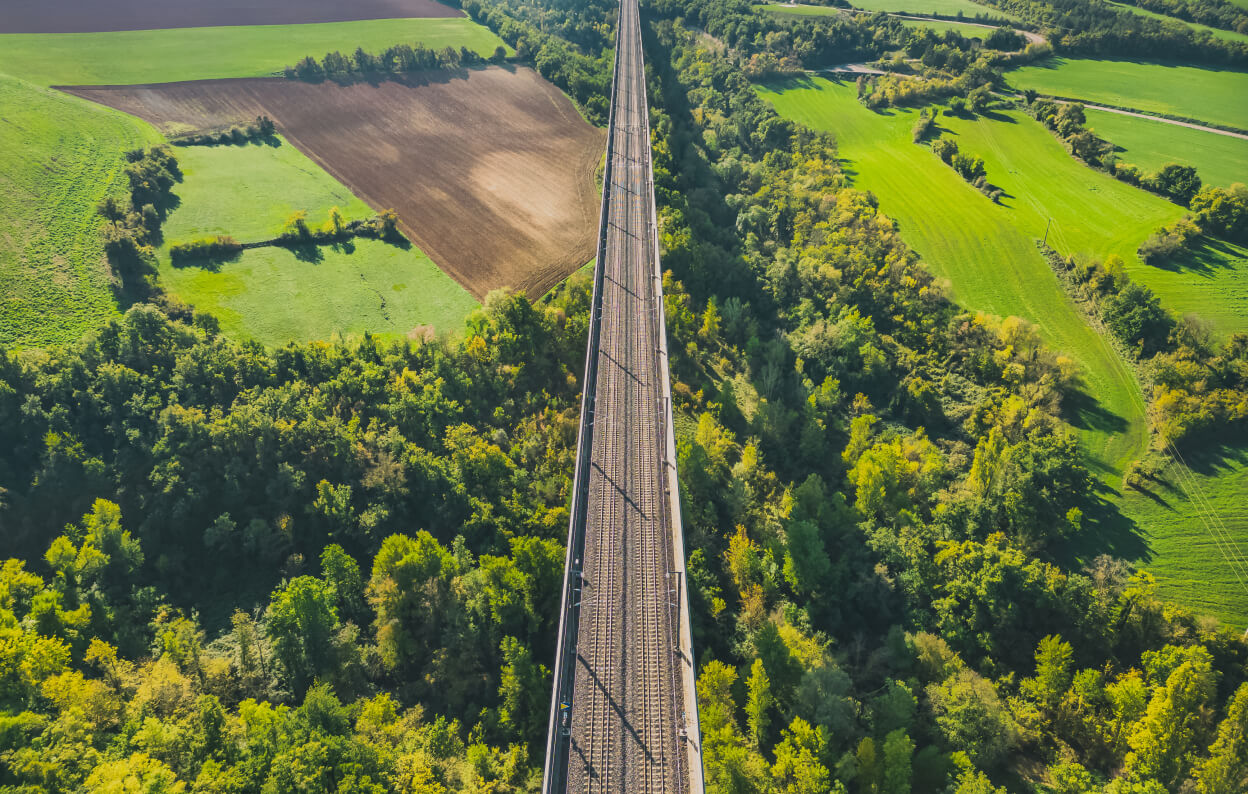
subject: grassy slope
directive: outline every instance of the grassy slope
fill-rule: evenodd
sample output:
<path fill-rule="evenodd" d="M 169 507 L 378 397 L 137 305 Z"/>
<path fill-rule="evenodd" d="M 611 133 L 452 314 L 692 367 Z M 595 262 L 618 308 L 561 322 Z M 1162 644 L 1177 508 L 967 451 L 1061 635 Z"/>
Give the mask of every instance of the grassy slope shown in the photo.
<path fill-rule="evenodd" d="M 1088 125 L 1101 137 L 1110 141 L 1120 148 L 1119 162 L 1133 164 L 1146 171 L 1156 171 L 1166 164 L 1175 162 L 1196 167 L 1204 183 L 1226 186 L 1235 182 L 1248 183 L 1248 141 L 1227 136 L 1104 111 L 1086 110 Z"/>
<path fill-rule="evenodd" d="M 1186 459 L 1195 471 L 1176 465 L 1169 467 L 1162 478 L 1165 484 L 1154 488 L 1151 496 L 1132 493 L 1122 501 L 1123 511 L 1145 529 L 1143 541 L 1147 546 L 1145 556 L 1167 595 L 1243 630 L 1248 623 L 1248 499 L 1248 448 L 1222 450 L 1222 455 L 1202 460 Z M 1200 493 L 1210 510 L 1198 512 L 1186 496 L 1192 488 Z M 1217 516 L 1217 528 L 1227 533 L 1215 535 L 1207 523 L 1210 511 Z M 1227 554 L 1242 562 L 1238 570 L 1225 562 Z"/>
<path fill-rule="evenodd" d="M 1111 5 L 1138 15 L 1152 18 L 1167 23 L 1188 27 L 1196 31 L 1209 33 L 1214 37 L 1230 41 L 1243 41 L 1248 42 L 1248 35 L 1196 23 L 1189 22 L 1123 3 L 1109 1 Z"/>
<path fill-rule="evenodd" d="M 1248 249 L 1219 242 L 1209 244 L 1178 266 L 1162 268 L 1143 265 L 1134 250 L 1158 227 L 1185 214 L 1181 207 L 1077 163 L 1048 131 L 1021 112 L 996 113 L 1003 121 L 941 118 L 941 125 L 950 129 L 961 148 L 984 158 L 989 180 L 1005 189 L 1010 198 L 1003 199 L 1011 225 L 1031 237 L 1041 237 L 1051 217 L 1049 241 L 1059 252 L 1098 259 L 1114 253 L 1123 258 L 1130 276 L 1155 290 L 1167 307 L 1180 314 L 1194 313 L 1213 323 L 1215 330 L 1222 338 L 1235 331 L 1248 330 Z"/>
<path fill-rule="evenodd" d="M 37 346 L 74 341 L 101 320 L 117 312 L 99 231 L 102 224 L 94 209 L 107 194 L 122 194 L 124 151 L 160 139 L 156 132 L 144 123 L 120 113 L 0 74 L 0 217 L 0 346 Z"/>
<path fill-rule="evenodd" d="M 996 207 L 922 147 L 911 142 L 914 111 L 870 112 L 856 101 L 853 83 L 838 85 L 822 79 L 808 79 L 786 85 L 787 90 L 759 89 L 785 116 L 837 134 L 842 160 L 857 187 L 875 192 L 884 211 L 900 222 L 903 236 L 936 272 L 951 279 L 955 296 L 963 305 L 1000 314 L 1016 314 L 1037 322 L 1048 342 L 1082 362 L 1089 399 L 1074 420 L 1091 466 L 1103 477 L 1105 494 L 1120 511 L 1095 523 L 1088 554 L 1106 552 L 1147 561 L 1160 580 L 1165 594 L 1241 627 L 1248 615 L 1248 596 L 1233 588 L 1233 572 L 1221 556 L 1209 554 L 1207 531 L 1191 517 L 1195 511 L 1182 495 L 1168 494 L 1166 507 L 1140 495 L 1121 496 L 1115 489 L 1120 465 L 1143 451 L 1146 441 L 1142 397 L 1137 384 L 1111 349 L 1080 317 L 1033 246 L 1031 212 L 1007 198 L 1008 207 Z M 1027 123 L 950 121 L 964 147 L 986 157 L 990 177 L 1004 185 L 1022 177 L 1005 173 L 1006 158 L 993 154 L 985 141 L 990 134 L 1044 164 L 1039 173 L 1060 165 L 1060 158 L 1031 137 Z M 1227 527 L 1248 546 L 1248 513 L 1234 501 L 1248 482 L 1242 462 L 1228 464 L 1234 473 L 1200 478 L 1202 493 L 1217 501 Z M 1071 194 L 1094 183 L 1095 173 L 1086 169 Z M 1068 238 L 1076 244 L 1095 233 L 1070 228 Z M 1102 203 L 1113 204 L 1112 194 L 1092 192 Z M 1114 229 L 1122 219 L 1104 220 Z M 1098 210 L 1102 219 L 1112 208 Z M 1074 208 L 1085 203 L 1072 199 Z"/>
<path fill-rule="evenodd" d="M 15 74 L 42 85 L 99 84 L 130 84 L 215 78 L 268 76 L 309 54 L 319 58 L 335 48 L 349 54 L 358 46 L 373 52 L 398 43 L 422 43 L 430 47 L 465 46 L 487 55 L 502 43 L 491 31 L 464 18 L 372 20 L 321 24 L 197 28 L 79 34 L 0 34 L 0 71 Z"/>
<path fill-rule="evenodd" d="M 269 344 L 361 333 L 403 334 L 418 325 L 431 325 L 440 330 L 456 330 L 476 303 L 469 294 L 415 247 L 402 248 L 376 241 L 356 240 L 352 245 L 318 248 L 311 256 L 281 248 L 253 249 L 215 269 L 172 266 L 164 249 L 160 252 L 161 278 L 167 289 L 192 305 L 216 315 L 227 332 Z M 293 209 L 308 209 L 310 223 L 323 223 L 331 206 L 339 205 L 348 219 L 371 216 L 371 209 L 292 146 L 245 145 L 178 149 L 185 177 L 176 191 L 181 201 L 164 228 L 167 242 L 209 234 L 229 233 L 243 242 L 271 238 Z"/>
<path fill-rule="evenodd" d="M 1010 84 L 1018 88 L 1032 88 L 1042 93 L 1076 98 L 1151 112 L 1198 119 L 1241 128 L 1248 128 L 1248 104 L 1243 100 L 1248 94 L 1248 72 L 1207 69 L 1187 66 L 1116 60 L 1097 60 L 1052 58 L 1039 65 L 1027 66 L 1008 74 Z"/>

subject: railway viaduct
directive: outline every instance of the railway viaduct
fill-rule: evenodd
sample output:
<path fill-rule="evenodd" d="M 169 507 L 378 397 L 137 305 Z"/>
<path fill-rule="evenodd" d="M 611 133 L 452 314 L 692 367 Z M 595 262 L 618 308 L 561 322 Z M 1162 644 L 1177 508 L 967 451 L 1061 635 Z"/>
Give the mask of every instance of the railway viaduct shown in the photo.
<path fill-rule="evenodd" d="M 673 428 L 669 373 L 638 0 L 620 0 L 603 193 L 556 660 L 543 783 L 545 794 L 615 792 L 630 794 L 673 792 L 703 793 L 704 788 Z"/>

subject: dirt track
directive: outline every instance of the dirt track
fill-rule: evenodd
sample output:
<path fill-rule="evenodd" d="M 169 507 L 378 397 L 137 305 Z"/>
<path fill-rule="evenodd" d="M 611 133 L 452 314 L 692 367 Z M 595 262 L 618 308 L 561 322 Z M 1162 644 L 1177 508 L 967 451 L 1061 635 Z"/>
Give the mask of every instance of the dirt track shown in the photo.
<path fill-rule="evenodd" d="M 372 84 L 308 83 L 277 78 L 201 81 L 143 86 L 89 87 L 62 89 L 146 119 L 166 130 L 217 126 L 266 114 L 275 120 L 281 134 L 374 207 L 396 209 L 404 232 L 441 267 L 479 299 L 492 289 L 511 286 L 536 298 L 594 256 L 599 197 L 593 176 L 605 146 L 605 134 L 583 121 L 568 98 L 530 69 L 491 68 L 452 75 L 440 73 Z"/>
<path fill-rule="evenodd" d="M 413 17 L 461 17 L 463 11 L 431 0 L 0 0 L 0 33 L 70 33 L 214 26 L 313 23 Z"/>

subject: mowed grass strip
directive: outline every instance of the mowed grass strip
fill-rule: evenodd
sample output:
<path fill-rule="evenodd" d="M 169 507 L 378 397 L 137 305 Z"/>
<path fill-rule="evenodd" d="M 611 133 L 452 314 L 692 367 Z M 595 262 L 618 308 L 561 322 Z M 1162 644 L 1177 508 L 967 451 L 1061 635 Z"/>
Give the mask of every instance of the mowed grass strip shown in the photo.
<path fill-rule="evenodd" d="M 1118 149 L 1119 162 L 1134 165 L 1147 172 L 1154 172 L 1169 163 L 1195 166 L 1205 185 L 1227 186 L 1235 182 L 1248 183 L 1248 140 L 1142 118 L 1091 109 L 1086 109 L 1087 125 L 1099 136 L 1113 143 Z"/>
<path fill-rule="evenodd" d="M 349 54 L 359 46 L 371 53 L 399 43 L 419 44 L 436 49 L 463 46 L 487 56 L 504 42 L 486 28 L 465 17 L 371 20 L 317 24 L 214 27 L 90 33 L 0 35 L 0 70 L 42 85 L 96 85 L 168 82 L 217 78 L 270 76 L 308 55 L 319 58 L 334 49 Z"/>
<path fill-rule="evenodd" d="M 97 205 L 107 196 L 125 194 L 124 151 L 159 141 L 161 137 L 147 124 L 116 111 L 0 74 L 0 343 L 0 347 L 30 347 L 73 342 L 105 318 L 117 313 L 109 268 L 104 256 Z"/>
<path fill-rule="evenodd" d="M 820 78 L 804 78 L 759 89 L 783 116 L 836 135 L 839 151 L 855 187 L 875 193 L 884 212 L 899 222 L 902 235 L 936 273 L 950 280 L 954 297 L 966 308 L 1003 316 L 1016 315 L 1035 323 L 1050 346 L 1080 362 L 1085 385 L 1086 402 L 1072 419 L 1081 432 L 1081 442 L 1095 467 L 1112 480 L 1127 462 L 1142 454 L 1147 439 L 1139 387 L 1109 345 L 1088 326 L 1062 289 L 1028 233 L 1017 228 L 1007 211 L 993 204 L 923 146 L 912 143 L 912 130 L 917 111 L 893 109 L 886 114 L 872 112 L 857 101 L 853 82 L 836 83 Z"/>
<path fill-rule="evenodd" d="M 1121 60 L 1068 59 L 1055 57 L 1036 65 L 1024 67 L 1007 75 L 1010 85 L 1020 89 L 1030 88 L 1045 94 L 1068 97 L 1155 113 L 1201 120 L 1248 130 L 1248 72 Z"/>
<path fill-rule="evenodd" d="M 962 119 L 942 116 L 940 121 L 963 150 L 984 158 L 989 180 L 1007 191 L 1003 204 L 1010 223 L 1032 238 L 1042 238 L 1047 227 L 1049 244 L 1064 254 L 1102 260 L 1112 253 L 1123 258 L 1129 276 L 1153 289 L 1168 309 L 1180 315 L 1194 314 L 1211 323 L 1219 338 L 1248 329 L 1248 249 L 1216 240 L 1205 241 L 1194 253 L 1164 267 L 1144 265 L 1135 252 L 1141 242 L 1162 225 L 1180 218 L 1186 209 L 1074 161 L 1050 132 L 1020 111 L 994 112 L 995 118 Z"/>
<path fill-rule="evenodd" d="M 330 207 L 338 205 L 347 220 L 370 217 L 373 210 L 294 147 L 284 144 L 179 148 L 177 152 L 185 177 L 174 190 L 180 202 L 163 227 L 165 244 L 158 253 L 161 280 L 166 289 L 199 310 L 216 315 L 228 334 L 274 345 L 365 333 L 400 335 L 425 324 L 441 331 L 459 330 L 467 313 L 478 303 L 414 245 L 400 246 L 359 238 L 344 244 L 300 249 L 269 247 L 246 250 L 234 261 L 173 266 L 167 251 L 170 244 L 207 235 L 228 234 L 245 243 L 276 237 L 291 211 L 306 210 L 312 227 L 325 223 Z"/>

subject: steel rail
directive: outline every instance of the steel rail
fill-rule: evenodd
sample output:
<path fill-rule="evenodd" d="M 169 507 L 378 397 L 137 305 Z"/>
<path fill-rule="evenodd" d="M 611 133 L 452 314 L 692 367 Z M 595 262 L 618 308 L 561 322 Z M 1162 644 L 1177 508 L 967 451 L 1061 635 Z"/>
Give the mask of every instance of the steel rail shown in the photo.
<path fill-rule="evenodd" d="M 543 780 L 543 792 L 703 792 L 703 782 L 676 465 L 648 109 L 638 0 L 622 0 L 618 15 L 600 221 L 577 448 Z"/>

